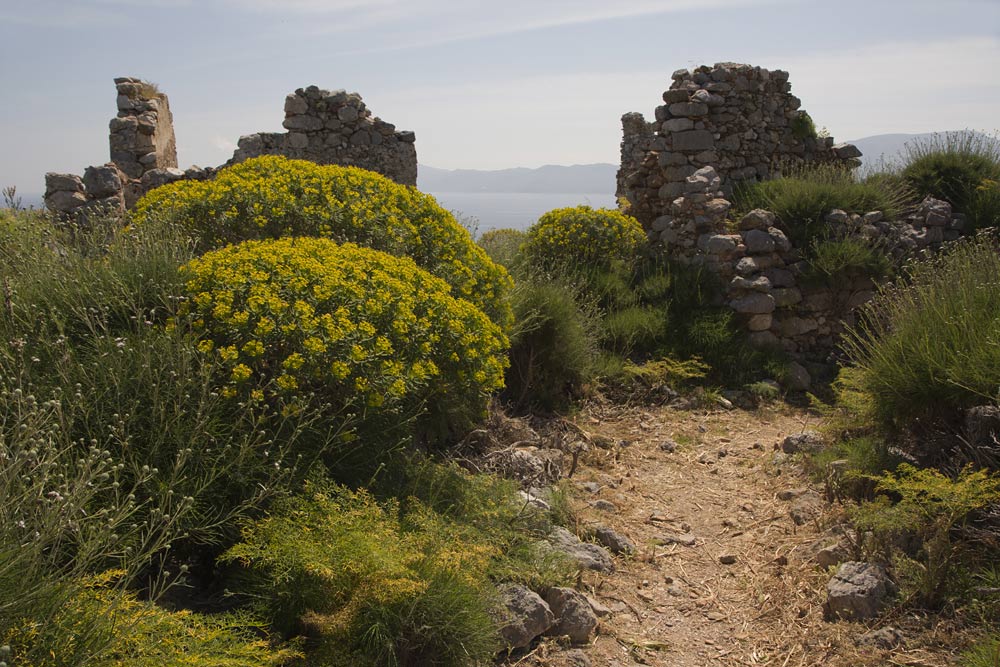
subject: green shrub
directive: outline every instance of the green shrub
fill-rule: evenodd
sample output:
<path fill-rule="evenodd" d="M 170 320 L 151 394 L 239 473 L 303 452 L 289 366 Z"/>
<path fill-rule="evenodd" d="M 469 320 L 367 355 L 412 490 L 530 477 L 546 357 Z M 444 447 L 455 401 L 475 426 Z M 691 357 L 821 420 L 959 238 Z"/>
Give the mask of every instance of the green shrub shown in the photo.
<path fill-rule="evenodd" d="M 625 357 L 635 354 L 647 354 L 653 351 L 661 340 L 666 329 L 667 319 L 665 309 L 649 306 L 633 306 L 609 313 L 604 317 L 601 327 L 601 340 L 604 347 Z"/>
<path fill-rule="evenodd" d="M 959 663 L 961 667 L 995 667 L 1000 664 L 1000 635 L 993 634 L 962 653 L 961 658 Z"/>
<path fill-rule="evenodd" d="M 78 590 L 48 623 L 41 623 L 23 618 L 21 625 L 10 629 L 0 637 L 11 649 L 11 655 L 5 658 L 14 664 L 35 667 L 61 667 L 84 664 L 94 667 L 182 667 L 188 665 L 210 665 L 214 667 L 279 667 L 303 655 L 293 647 L 271 648 L 260 625 L 245 615 L 221 615 L 211 616 L 184 611 L 170 612 L 149 602 L 139 601 L 134 594 L 107 587 L 116 573 L 110 572 L 82 582 Z M 103 646 L 95 653 L 87 643 L 96 633 L 103 638 Z"/>
<path fill-rule="evenodd" d="M 566 499 L 554 489 L 551 500 L 552 511 L 543 512 L 526 505 L 515 482 L 486 474 L 472 474 L 453 463 L 441 463 L 419 455 L 407 455 L 401 463 L 384 469 L 373 489 L 383 499 L 402 498 L 401 510 L 404 515 L 413 507 L 428 509 L 450 523 L 453 535 L 472 543 L 488 543 L 496 547 L 498 555 L 491 559 L 487 574 L 494 580 L 522 582 L 536 590 L 554 586 L 566 585 L 577 574 L 575 565 L 559 553 L 538 548 L 538 541 L 550 532 L 553 525 L 567 522 Z"/>
<path fill-rule="evenodd" d="M 584 385 L 591 377 L 591 361 L 597 347 L 593 319 L 581 305 L 578 294 L 573 288 L 560 281 L 536 279 L 525 279 L 517 284 L 512 296 L 513 307 L 517 324 L 511 336 L 510 365 L 506 375 L 506 399 L 518 410 L 535 409 L 545 411 L 556 410 L 566 406 L 571 397 L 579 395 Z"/>
<path fill-rule="evenodd" d="M 404 665 L 465 665 L 487 660 L 499 646 L 491 613 L 494 603 L 486 573 L 498 547 L 485 543 L 470 542 L 457 537 L 448 522 L 414 500 L 402 520 L 396 503 L 379 504 L 368 493 L 313 482 L 304 495 L 279 502 L 270 515 L 246 527 L 243 543 L 228 551 L 224 560 L 241 562 L 250 573 L 254 595 L 259 595 L 278 627 L 290 632 L 304 623 L 318 638 L 314 659 L 328 659 L 337 664 Z"/>
<path fill-rule="evenodd" d="M 514 269 L 520 258 L 520 249 L 527 237 L 526 231 L 512 229 L 495 229 L 482 233 L 477 242 L 494 262 L 510 270 Z"/>
<path fill-rule="evenodd" d="M 880 247 L 873 245 L 871 241 L 852 236 L 841 238 L 813 239 L 808 255 L 808 267 L 802 276 L 804 283 L 836 286 L 842 279 L 863 276 L 878 280 L 890 274 L 892 267 L 889 257 Z"/>
<path fill-rule="evenodd" d="M 946 200 L 952 204 L 956 211 L 965 213 L 974 199 L 976 189 L 987 179 L 1000 180 L 1000 143 L 996 138 L 973 132 L 966 131 L 936 134 L 928 140 L 907 145 L 902 174 L 910 186 L 921 198 L 929 195 Z"/>
<path fill-rule="evenodd" d="M 973 513 L 1000 501 L 1000 477 L 990 475 L 984 471 L 963 470 L 954 480 L 933 469 L 919 469 L 903 462 L 894 472 L 871 478 L 876 482 L 875 491 L 882 494 L 877 500 L 860 505 L 852 515 L 859 532 L 871 531 L 877 550 L 886 555 L 891 554 L 889 546 L 908 533 L 917 534 L 922 544 L 918 559 L 905 569 L 913 578 L 914 593 L 920 603 L 934 607 L 944 602 L 947 591 L 954 583 L 953 579 L 963 546 L 952 539 L 953 531 L 965 525 Z"/>
<path fill-rule="evenodd" d="M 794 137 L 800 140 L 804 140 L 810 138 L 816 138 L 818 134 L 813 120 L 807 112 L 800 110 L 792 119 L 790 123 L 790 128 Z"/>
<path fill-rule="evenodd" d="M 780 378 L 784 372 L 785 358 L 778 350 L 751 346 L 745 334 L 737 324 L 731 310 L 704 306 L 691 311 L 677 324 L 675 330 L 676 348 L 678 355 L 686 357 L 697 357 L 711 369 L 706 375 L 709 380 L 728 386 L 739 387 L 763 378 Z"/>
<path fill-rule="evenodd" d="M 995 239 L 987 235 L 957 243 L 947 251 L 911 266 L 907 281 L 881 290 L 866 308 L 859 324 L 845 334 L 844 347 L 859 370 L 855 379 L 856 390 L 866 394 L 874 420 L 885 428 L 899 432 L 918 424 L 933 426 L 936 421 L 955 419 L 961 410 L 996 399 L 1000 377 L 1000 260 Z"/>
<path fill-rule="evenodd" d="M 860 214 L 880 210 L 890 219 L 898 219 L 913 197 L 905 188 L 899 188 L 890 181 L 880 177 L 861 180 L 851 170 L 835 165 L 818 165 L 791 171 L 782 178 L 759 182 L 745 182 L 734 191 L 734 206 L 741 212 L 762 208 L 774 212 L 782 228 L 796 247 L 805 248 L 815 238 L 823 235 L 827 230 L 826 216 L 834 209 Z"/>
<path fill-rule="evenodd" d="M 273 396 L 316 396 L 341 415 L 352 411 L 385 426 L 384 416 L 414 414 L 427 405 L 433 417 L 456 429 L 464 428 L 466 420 L 482 415 L 489 394 L 502 386 L 507 340 L 499 328 L 469 302 L 453 298 L 447 285 L 408 260 L 351 244 L 339 245 L 327 239 L 298 238 L 247 242 L 208 253 L 182 267 L 189 299 L 182 307 L 182 316 L 202 338 L 201 348 L 229 366 L 228 384 L 223 391 L 251 402 L 268 402 Z"/>
<path fill-rule="evenodd" d="M 0 335 L 12 344 L 0 346 L 0 412 L 16 409 L 15 392 L 22 391 L 59 405 L 59 424 L 68 449 L 86 452 L 91 441 L 100 442 L 122 466 L 121 484 L 135 485 L 142 520 L 156 507 L 173 516 L 173 506 L 183 497 L 193 498 L 191 507 L 177 518 L 188 537 L 176 550 L 214 543 L 235 532 L 230 519 L 254 511 L 266 498 L 294 478 L 336 443 L 342 422 L 319 406 L 309 410 L 284 411 L 285 404 L 252 405 L 235 401 L 221 394 L 217 377 L 229 367 L 199 351 L 197 341 L 180 331 L 167 331 L 163 325 L 176 310 L 181 281 L 177 266 L 191 256 L 181 237 L 151 224 L 117 236 L 110 246 L 82 236 L 61 247 L 55 261 L 38 271 L 25 268 L 7 278 L 8 300 L 0 319 Z M 156 480 L 145 481 L 144 467 L 160 470 Z M 162 495 L 170 490 L 173 501 Z"/>
<path fill-rule="evenodd" d="M 964 212 L 969 230 L 981 230 L 995 228 L 1000 228 L 1000 181 L 987 179 L 977 186 Z"/>
<path fill-rule="evenodd" d="M 417 265 L 451 285 L 457 297 L 472 301 L 502 327 L 510 326 L 510 310 L 505 298 L 511 282 L 504 268 L 492 262 L 461 225 L 430 196 L 366 170 L 267 156 L 249 160 L 220 171 L 212 181 L 183 180 L 155 189 L 138 201 L 132 217 L 139 224 L 163 218 L 180 222 L 196 237 L 199 251 L 246 241 L 292 237 L 323 237 L 340 243 L 349 242 L 399 256 L 410 257 Z"/>
<path fill-rule="evenodd" d="M 12 647 L 17 664 L 47 659 L 51 647 L 31 640 L 31 628 L 46 628 L 57 621 L 64 607 L 82 591 L 84 579 L 105 568 L 120 568 L 122 575 L 110 594 L 118 594 L 148 566 L 151 557 L 169 544 L 183 515 L 190 509 L 190 502 L 178 496 L 173 503 L 163 495 L 150 501 L 137 495 L 144 484 L 165 481 L 148 468 L 133 479 L 107 448 L 110 437 L 75 443 L 68 434 L 60 401 L 40 400 L 22 389 L 0 388 L 0 527 L 0 640 Z M 83 663 L 107 648 L 111 639 L 106 626 L 83 626 L 66 633 L 75 646 L 71 657 Z M 156 521 L 142 522 L 144 515 Z"/>
<path fill-rule="evenodd" d="M 546 270 L 558 269 L 572 271 L 606 267 L 614 261 L 632 262 L 646 242 L 646 235 L 639 222 L 615 210 L 607 209 L 593 209 L 587 205 L 571 208 L 556 209 L 546 213 L 528 230 L 523 252 L 532 264 Z"/>

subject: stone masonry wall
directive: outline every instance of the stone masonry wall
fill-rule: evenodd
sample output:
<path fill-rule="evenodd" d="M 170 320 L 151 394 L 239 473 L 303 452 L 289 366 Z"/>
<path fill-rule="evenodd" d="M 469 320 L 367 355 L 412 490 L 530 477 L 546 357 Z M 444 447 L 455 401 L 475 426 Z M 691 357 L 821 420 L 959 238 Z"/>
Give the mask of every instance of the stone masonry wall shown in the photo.
<path fill-rule="evenodd" d="M 787 72 L 729 63 L 677 71 L 652 124 L 637 112 L 623 115 L 622 163 L 618 175 L 618 195 L 627 198 L 631 213 L 643 223 L 651 241 L 678 262 L 701 268 L 722 283 L 721 304 L 729 306 L 754 345 L 780 347 L 793 359 L 788 380 L 791 389 L 807 389 L 814 374 L 835 359 L 841 334 L 856 321 L 856 310 L 873 297 L 877 286 L 870 276 L 849 274 L 824 277 L 811 270 L 807 249 L 794 247 L 773 213 L 757 209 L 737 220 L 730 217 L 733 185 L 744 179 L 759 180 L 779 176 L 786 167 L 812 162 L 838 163 L 853 169 L 861 154 L 852 144 L 834 144 L 831 138 L 803 136 L 804 121 L 799 99 L 792 95 Z M 963 221 L 946 202 L 928 198 L 902 220 L 888 220 L 880 210 L 854 214 L 832 209 L 826 217 L 825 237 L 832 240 L 854 238 L 885 253 L 897 267 L 920 252 L 932 251 L 963 234 Z"/>
<path fill-rule="evenodd" d="M 832 138 L 804 136 L 805 112 L 800 109 L 801 101 L 791 94 L 788 72 L 732 63 L 719 64 L 674 72 L 670 89 L 663 93 L 664 104 L 655 109 L 655 122 L 647 122 L 640 113 L 627 113 L 622 119 L 621 165 L 617 180 L 618 196 L 628 199 L 632 213 L 649 231 L 657 218 L 669 214 L 673 200 L 685 191 L 685 179 L 703 166 L 712 166 L 721 180 L 720 191 L 727 196 L 736 182 L 745 179 L 766 179 L 778 173 L 785 165 L 813 161 L 856 163 L 860 153 L 854 146 L 847 144 L 834 145 Z"/>
<path fill-rule="evenodd" d="M 184 170 L 178 168 L 173 121 L 168 98 L 153 85 L 133 77 L 115 78 L 118 114 L 110 122 L 110 162 L 104 165 L 88 167 L 83 175 L 46 173 L 45 206 L 57 215 L 83 223 L 92 215 L 119 214 L 132 207 L 141 196 L 153 188 L 182 179 L 204 179 L 213 177 L 218 168 L 192 166 Z M 260 155 L 277 155 L 310 160 L 318 163 L 356 166 L 378 172 L 402 184 L 416 185 L 417 163 L 414 132 L 396 131 L 395 126 L 371 115 L 358 93 L 331 92 L 311 86 L 286 96 L 284 125 L 289 133 L 260 133 L 241 137 L 238 149 L 227 165 Z"/>
<path fill-rule="evenodd" d="M 372 115 L 359 94 L 339 90 L 331 92 L 312 85 L 287 95 L 284 105 L 286 133 L 257 133 L 241 137 L 230 164 L 261 155 L 279 155 L 326 164 L 356 166 L 378 172 L 401 184 L 416 186 L 417 164 L 414 132 L 396 130 L 394 125 Z"/>
<path fill-rule="evenodd" d="M 112 162 L 131 179 L 141 179 L 144 173 L 153 169 L 174 168 L 178 166 L 172 116 L 167 96 L 152 85 L 134 77 L 119 77 L 114 80 L 116 85 L 118 114 L 110 123 L 110 133 L 109 142 Z"/>
<path fill-rule="evenodd" d="M 756 209 L 736 221 L 727 219 L 731 204 L 723 196 L 721 178 L 712 167 L 703 167 L 684 180 L 685 191 L 671 202 L 670 224 L 663 234 L 663 251 L 683 263 L 701 268 L 717 278 L 723 287 L 722 301 L 732 309 L 754 345 L 780 347 L 793 359 L 790 388 L 807 389 L 811 381 L 810 372 L 833 361 L 841 333 L 856 321 L 856 310 L 873 298 L 877 284 L 867 275 L 847 274 L 816 280 L 803 249 L 794 247 L 772 212 Z M 964 219 L 953 214 L 949 203 L 929 197 L 903 220 L 887 220 L 881 210 L 855 214 L 833 209 L 826 217 L 828 239 L 856 238 L 884 252 L 898 267 L 922 251 L 936 251 L 943 243 L 958 239 L 963 231 Z"/>

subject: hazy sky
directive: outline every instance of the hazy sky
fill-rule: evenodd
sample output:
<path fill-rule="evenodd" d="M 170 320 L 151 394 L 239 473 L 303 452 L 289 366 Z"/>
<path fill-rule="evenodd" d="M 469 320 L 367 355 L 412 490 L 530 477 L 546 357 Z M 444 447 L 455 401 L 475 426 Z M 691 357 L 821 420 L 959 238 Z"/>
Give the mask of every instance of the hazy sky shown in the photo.
<path fill-rule="evenodd" d="M 170 97 L 181 165 L 217 165 L 230 158 L 238 136 L 261 130 L 281 131 L 283 96 L 308 84 L 359 92 L 377 116 L 416 133 L 419 162 L 443 168 L 493 168 L 618 161 L 621 114 L 632 110 L 651 115 L 674 70 L 726 60 L 790 70 L 793 89 L 817 123 L 842 140 L 883 133 L 971 128 L 992 131 L 1000 127 L 1000 0 L 291 0 L 0 0 L 0 186 L 15 184 L 25 194 L 42 191 L 44 171 L 75 171 L 108 160 L 107 124 L 116 111 L 112 78 L 126 74 L 157 82 Z"/>

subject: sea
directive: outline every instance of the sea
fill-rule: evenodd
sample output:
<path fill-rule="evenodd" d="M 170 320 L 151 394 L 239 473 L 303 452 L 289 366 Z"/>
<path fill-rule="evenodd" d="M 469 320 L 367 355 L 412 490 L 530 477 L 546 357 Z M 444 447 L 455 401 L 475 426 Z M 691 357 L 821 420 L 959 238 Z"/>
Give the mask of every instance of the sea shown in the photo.
<path fill-rule="evenodd" d="M 431 192 L 441 206 L 455 214 L 459 221 L 476 237 L 489 230 L 503 228 L 525 230 L 537 221 L 542 214 L 552 209 L 580 205 L 588 205 L 594 208 L 616 208 L 616 199 L 613 194 L 601 193 L 582 194 L 576 193 L 480 193 L 458 192 Z M 43 206 L 41 194 L 33 193 L 22 195 L 22 205 L 39 208 Z"/>
<path fill-rule="evenodd" d="M 430 192 L 442 207 L 453 212 L 461 223 L 476 237 L 487 231 L 504 228 L 524 230 L 536 222 L 541 215 L 552 209 L 582 205 L 588 205 L 594 208 L 616 208 L 616 197 L 609 193 L 580 194 L 576 193 L 480 193 L 458 192 Z"/>

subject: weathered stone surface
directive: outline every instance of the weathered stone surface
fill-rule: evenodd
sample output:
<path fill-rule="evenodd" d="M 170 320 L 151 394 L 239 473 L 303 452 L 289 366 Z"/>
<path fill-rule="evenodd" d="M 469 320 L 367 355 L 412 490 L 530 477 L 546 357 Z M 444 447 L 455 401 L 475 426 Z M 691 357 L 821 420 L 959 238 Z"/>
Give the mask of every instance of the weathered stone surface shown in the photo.
<path fill-rule="evenodd" d="M 855 145 L 848 143 L 841 143 L 833 146 L 833 150 L 839 159 L 853 159 L 862 157 L 862 153 Z"/>
<path fill-rule="evenodd" d="M 688 118 L 673 118 L 662 123 L 662 131 L 665 133 L 669 133 L 685 131 L 694 129 L 695 123 L 694 121 Z"/>
<path fill-rule="evenodd" d="M 554 636 L 568 636 L 574 643 L 584 643 L 588 642 L 592 633 L 597 626 L 598 620 L 587 599 L 583 594 L 571 588 L 554 587 L 548 590 L 545 595 L 545 599 L 557 620 L 554 626 L 545 633 Z"/>
<path fill-rule="evenodd" d="M 781 446 L 782 451 L 788 454 L 805 453 L 816 453 L 825 448 L 825 443 L 822 437 L 818 432 L 812 431 L 803 431 L 805 432 L 790 435 L 783 439 Z"/>
<path fill-rule="evenodd" d="M 672 146 L 675 151 L 699 151 L 711 149 L 714 145 L 714 139 L 711 133 L 705 130 L 688 130 L 690 131 L 675 132 L 671 133 Z"/>
<path fill-rule="evenodd" d="M 964 434 L 967 441 L 971 446 L 979 448 L 996 448 L 1000 443 L 1000 405 L 981 405 L 966 410 L 964 418 Z"/>
<path fill-rule="evenodd" d="M 618 555 L 627 555 L 635 553 L 637 550 L 635 545 L 629 538 L 606 526 L 597 526 L 589 531 L 592 537 L 612 553 Z"/>
<path fill-rule="evenodd" d="M 74 192 L 63 190 L 51 193 L 45 197 L 46 206 L 51 210 L 58 212 L 69 212 L 82 206 L 88 202 L 87 196 L 82 192 Z"/>
<path fill-rule="evenodd" d="M 509 649 L 515 649 L 528 647 L 533 640 L 551 629 L 555 623 L 555 616 L 548 604 L 534 592 L 520 584 L 507 583 L 499 586 L 500 597 L 506 611 L 500 630 L 500 634 Z"/>
<path fill-rule="evenodd" d="M 46 193 L 53 193 L 62 191 L 71 192 L 83 192 L 85 188 L 83 181 L 80 177 L 72 174 L 63 174 L 51 172 L 45 174 Z"/>
<path fill-rule="evenodd" d="M 707 235 L 705 243 L 705 251 L 711 254 L 724 254 L 734 252 L 740 240 L 739 236 L 728 235 Z"/>
<path fill-rule="evenodd" d="M 772 212 L 762 209 L 753 209 L 740 220 L 740 230 L 766 230 L 775 225 L 775 216 Z"/>
<path fill-rule="evenodd" d="M 88 166 L 84 172 L 83 181 L 88 195 L 95 198 L 106 198 L 122 191 L 122 181 L 118 170 L 114 165 Z"/>
<path fill-rule="evenodd" d="M 747 249 L 747 253 L 752 255 L 769 254 L 773 252 L 775 248 L 775 242 L 771 235 L 764 231 L 757 229 L 752 229 L 743 233 L 742 236 Z"/>
<path fill-rule="evenodd" d="M 285 97 L 284 110 L 287 115 L 297 115 L 304 114 L 308 111 L 309 107 L 308 101 L 304 97 L 291 93 Z"/>
<path fill-rule="evenodd" d="M 745 314 L 768 314 L 773 312 L 775 308 L 775 303 L 772 295 L 761 293 L 750 293 L 729 303 L 731 308 L 738 313 Z"/>
<path fill-rule="evenodd" d="M 890 650 L 902 645 L 904 641 L 904 637 L 901 631 L 890 626 L 889 626 L 870 631 L 859 636 L 856 640 L 857 645 L 871 647 L 882 650 Z"/>
<path fill-rule="evenodd" d="M 779 288 L 773 289 L 771 293 L 777 308 L 784 308 L 789 307 L 801 302 L 802 298 L 800 290 L 796 288 L 791 287 L 789 288 Z"/>
<path fill-rule="evenodd" d="M 323 120 L 316 116 L 304 115 L 289 116 L 283 121 L 282 125 L 285 129 L 297 131 L 308 132 L 318 131 L 324 128 L 325 124 Z"/>
<path fill-rule="evenodd" d="M 750 317 L 747 324 L 748 331 L 755 332 L 766 331 L 770 329 L 772 324 L 773 318 L 771 314 L 758 314 Z"/>
<path fill-rule="evenodd" d="M 793 361 L 787 365 L 784 381 L 785 387 L 791 391 L 808 391 L 812 383 L 812 379 L 806 368 L 797 362 Z"/>
<path fill-rule="evenodd" d="M 595 544 L 582 542 L 578 537 L 562 527 L 557 527 L 548 535 L 547 542 L 553 548 L 565 554 L 582 569 L 589 569 L 601 572 L 613 572 L 614 564 L 610 554 L 606 549 Z"/>
<path fill-rule="evenodd" d="M 709 109 L 707 104 L 696 102 L 677 102 L 669 105 L 669 111 L 674 116 L 692 116 L 697 117 L 707 115 Z"/>
<path fill-rule="evenodd" d="M 839 565 L 848 560 L 849 555 L 844 547 L 838 542 L 827 545 L 819 549 L 814 556 L 813 559 L 818 566 L 824 569 Z"/>
<path fill-rule="evenodd" d="M 854 561 L 850 561 L 842 564 L 827 586 L 828 597 L 823 609 L 827 620 L 861 620 L 876 617 L 889 597 L 895 593 L 895 586 L 889 578 L 884 568 L 878 565 Z"/>

